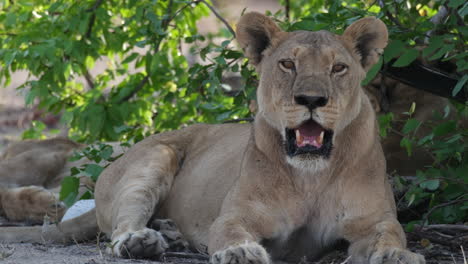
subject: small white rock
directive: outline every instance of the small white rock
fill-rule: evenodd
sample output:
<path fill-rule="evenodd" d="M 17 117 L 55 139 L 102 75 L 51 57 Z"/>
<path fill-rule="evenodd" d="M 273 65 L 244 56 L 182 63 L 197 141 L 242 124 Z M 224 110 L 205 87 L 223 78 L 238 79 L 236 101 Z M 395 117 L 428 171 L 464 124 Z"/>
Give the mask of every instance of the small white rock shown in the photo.
<path fill-rule="evenodd" d="M 89 199 L 85 200 L 80 200 L 78 201 L 67 210 L 61 221 L 66 221 L 79 216 L 95 208 L 95 200 L 93 199 Z"/>

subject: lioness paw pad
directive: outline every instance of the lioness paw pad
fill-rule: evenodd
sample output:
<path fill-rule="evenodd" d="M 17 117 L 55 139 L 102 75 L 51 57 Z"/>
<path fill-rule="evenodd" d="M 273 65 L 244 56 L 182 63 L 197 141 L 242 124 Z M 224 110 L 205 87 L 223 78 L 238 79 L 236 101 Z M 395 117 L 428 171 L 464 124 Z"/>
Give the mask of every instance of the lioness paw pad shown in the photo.
<path fill-rule="evenodd" d="M 218 251 L 213 254 L 211 258 L 210 263 L 215 264 L 269 264 L 270 262 L 268 255 L 266 251 L 263 247 L 256 243 L 248 243 L 229 247 L 227 249 Z"/>
<path fill-rule="evenodd" d="M 127 232 L 121 235 L 114 239 L 113 247 L 110 249 L 111 253 L 121 257 L 130 258 L 151 258 L 156 257 L 163 253 L 168 247 L 167 243 L 161 234 L 161 233 L 155 230 L 147 228 L 138 231 L 132 232 Z"/>
<path fill-rule="evenodd" d="M 421 255 L 410 251 L 405 249 L 395 248 L 386 249 L 379 251 L 375 252 L 371 257 L 370 264 L 426 264 L 425 258 Z"/>

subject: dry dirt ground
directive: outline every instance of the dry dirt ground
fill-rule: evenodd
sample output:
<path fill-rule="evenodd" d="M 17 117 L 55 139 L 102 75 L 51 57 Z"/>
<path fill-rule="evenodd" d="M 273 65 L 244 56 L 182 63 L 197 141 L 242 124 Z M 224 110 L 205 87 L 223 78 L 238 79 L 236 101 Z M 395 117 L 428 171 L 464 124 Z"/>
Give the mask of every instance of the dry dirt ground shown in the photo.
<path fill-rule="evenodd" d="M 194 254 L 189 255 L 172 253 L 167 254 L 159 260 L 128 260 L 113 257 L 105 253 L 105 243 L 92 242 L 78 243 L 67 245 L 46 245 L 25 243 L 21 244 L 0 244 L 0 263 L 11 264 L 46 264 L 65 263 L 69 264 L 126 263 L 176 263 L 180 264 L 187 263 L 195 264 L 202 263 L 208 263 L 206 255 Z M 57 116 L 44 116 L 37 109 L 25 107 L 23 97 L 14 89 L 25 80 L 27 73 L 23 72 L 13 75 L 12 82 L 9 87 L 0 87 L 0 152 L 9 142 L 19 140 L 21 133 L 30 126 L 32 120 L 40 119 L 51 127 L 57 127 Z M 463 238 L 450 242 L 451 238 L 444 237 L 436 234 L 424 234 L 415 236 L 409 234 L 409 246 L 411 250 L 419 252 L 426 256 L 428 263 L 464 264 L 462 252 L 458 245 L 464 244 L 464 248 L 468 250 L 468 242 Z M 239 14 L 245 5 L 251 10 L 263 11 L 267 9 L 274 10 L 280 7 L 275 0 L 242 0 L 240 1 L 231 1 L 229 11 L 226 15 L 229 21 L 233 21 L 237 19 L 234 14 Z M 319 262 L 308 262 L 321 264 L 338 263 L 346 263 L 346 254 L 341 251 L 335 251 L 324 258 Z M 218 26 L 212 20 L 206 19 L 200 27 L 202 31 L 212 31 Z M 427 237 L 445 244 L 431 243 L 423 248 L 421 240 Z M 94 69 L 98 72 L 103 69 Z"/>
<path fill-rule="evenodd" d="M 208 264 L 208 256 L 201 254 L 175 253 L 167 253 L 157 260 L 133 260 L 117 258 L 109 255 L 105 253 L 105 245 L 93 241 L 88 243 L 78 243 L 67 245 L 47 245 L 26 243 L 22 244 L 16 244 L 0 245 L 0 263 L 11 264 L 53 264 L 57 263 L 70 264 L 102 264 L 113 263 L 117 264 L 134 263 L 164 263 L 187 264 Z M 424 254 L 428 264 L 465 264 L 461 251 L 453 253 L 448 249 L 435 244 L 428 248 L 424 248 L 410 241 L 410 248 L 414 251 Z M 300 264 L 334 264 L 347 263 L 346 258 L 346 254 L 342 251 L 334 251 L 317 262 L 308 262 L 304 261 Z"/>

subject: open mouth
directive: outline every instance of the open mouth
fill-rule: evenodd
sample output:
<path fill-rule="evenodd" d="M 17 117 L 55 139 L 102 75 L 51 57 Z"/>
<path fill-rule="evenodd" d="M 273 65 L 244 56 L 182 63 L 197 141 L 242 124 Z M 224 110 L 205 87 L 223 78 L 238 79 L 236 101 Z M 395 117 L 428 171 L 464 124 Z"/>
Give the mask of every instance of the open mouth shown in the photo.
<path fill-rule="evenodd" d="M 292 157 L 297 155 L 306 154 L 321 156 L 327 158 L 328 158 L 331 152 L 332 148 L 332 143 L 333 131 L 324 128 L 319 124 L 312 119 L 310 119 L 299 126 L 295 128 L 286 128 L 286 149 L 288 156 Z"/>

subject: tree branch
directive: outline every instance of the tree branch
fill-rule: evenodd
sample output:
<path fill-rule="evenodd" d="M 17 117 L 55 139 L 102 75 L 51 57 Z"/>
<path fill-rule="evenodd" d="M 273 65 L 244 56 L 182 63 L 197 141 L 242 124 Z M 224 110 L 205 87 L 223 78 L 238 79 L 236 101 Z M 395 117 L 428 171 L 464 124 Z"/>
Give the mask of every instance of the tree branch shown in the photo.
<path fill-rule="evenodd" d="M 386 9 L 385 8 L 385 4 L 383 0 L 378 0 L 378 3 L 381 8 L 381 9 L 385 9 L 384 13 L 394 24 L 403 29 L 407 29 Z"/>
<path fill-rule="evenodd" d="M 86 81 L 88 85 L 91 90 L 95 88 L 95 86 L 94 81 L 92 76 L 89 72 L 84 66 L 83 69 L 83 74 Z"/>
<path fill-rule="evenodd" d="M 130 99 L 142 89 L 148 82 L 150 77 L 150 73 L 146 73 L 145 77 L 144 77 L 131 93 L 121 99 L 120 102 L 124 102 L 129 100 Z M 170 22 L 175 16 L 172 16 L 172 12 L 173 0 L 170 0 L 168 4 L 166 13 L 167 15 L 165 19 L 163 19 L 161 26 L 164 32 L 165 31 L 166 31 Z M 159 52 L 160 45 L 163 39 L 162 40 L 162 36 L 157 42 L 155 45 L 154 50 L 154 54 L 155 54 Z"/>
<path fill-rule="evenodd" d="M 235 38 L 235 32 L 229 24 L 216 10 L 216 9 L 204 0 L 195 0 L 187 4 L 173 14 L 172 15 L 173 0 L 170 0 L 168 4 L 166 12 L 167 16 L 162 22 L 162 27 L 165 32 L 168 27 L 170 22 L 184 9 L 192 4 L 197 4 L 201 2 L 207 6 L 214 14 L 218 19 L 224 23 L 224 24 Z M 148 82 L 150 77 L 148 72 L 146 75 L 135 88 L 131 93 L 121 99 L 120 102 L 128 101 L 130 99 L 142 89 Z M 162 39 L 159 39 L 154 48 L 154 53 L 158 53 Z M 97 1 L 103 1 L 99 0 Z"/>
<path fill-rule="evenodd" d="M 204 0 L 199 0 L 199 2 L 201 2 L 207 6 L 219 20 L 223 23 L 233 36 L 235 39 L 236 35 L 235 32 L 231 26 L 229 24 L 216 10 L 216 9 Z"/>
<path fill-rule="evenodd" d="M 432 230 L 448 230 L 460 232 L 468 232 L 468 225 L 464 225 L 448 224 L 435 224 L 433 225 L 428 225 L 422 226 L 423 229 Z M 420 225 L 416 226 L 419 227 L 419 226 Z"/>
<path fill-rule="evenodd" d="M 422 224 L 419 228 L 420 230 L 426 226 L 424 225 L 427 221 L 430 215 L 437 209 L 452 205 L 468 201 L 468 199 L 462 199 L 460 198 L 465 196 L 467 195 L 463 195 L 458 199 L 454 200 L 444 203 L 437 205 L 430 209 L 423 219 L 422 220 Z"/>
<path fill-rule="evenodd" d="M 100 5 L 102 4 L 103 0 L 96 0 L 96 1 L 92 8 L 85 10 L 88 12 L 92 12 L 88 25 L 88 28 L 86 34 L 85 32 L 85 37 L 89 39 L 91 35 L 92 31 L 96 18 L 96 12 L 95 12 Z"/>
<path fill-rule="evenodd" d="M 286 21 L 289 22 L 290 22 L 290 0 L 285 0 L 285 9 Z"/>

